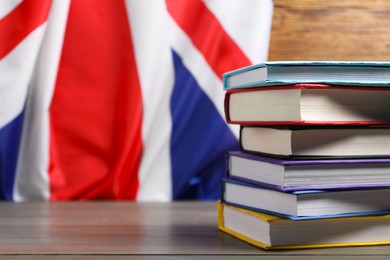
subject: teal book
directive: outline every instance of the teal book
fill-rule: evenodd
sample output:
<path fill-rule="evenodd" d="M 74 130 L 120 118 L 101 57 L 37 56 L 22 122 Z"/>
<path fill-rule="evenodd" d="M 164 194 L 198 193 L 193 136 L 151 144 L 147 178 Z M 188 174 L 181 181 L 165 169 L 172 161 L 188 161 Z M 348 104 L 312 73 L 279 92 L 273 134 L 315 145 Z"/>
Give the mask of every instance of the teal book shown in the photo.
<path fill-rule="evenodd" d="M 281 62 L 269 62 L 252 65 L 228 72 L 223 75 L 224 90 L 232 89 L 264 86 L 289 85 L 300 83 L 318 83 L 338 85 L 345 85 L 380 86 L 390 86 L 390 62 L 360 62 L 338 61 L 285 61 Z"/>

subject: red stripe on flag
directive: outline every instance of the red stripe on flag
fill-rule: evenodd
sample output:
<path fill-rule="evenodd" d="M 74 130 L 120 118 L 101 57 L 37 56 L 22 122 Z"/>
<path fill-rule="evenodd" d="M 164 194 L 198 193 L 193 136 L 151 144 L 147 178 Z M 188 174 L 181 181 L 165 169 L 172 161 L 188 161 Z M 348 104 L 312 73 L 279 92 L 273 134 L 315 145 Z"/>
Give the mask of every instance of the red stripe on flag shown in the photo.
<path fill-rule="evenodd" d="M 219 77 L 225 72 L 249 65 L 251 64 L 251 62 L 240 48 L 225 31 L 217 19 L 208 9 L 203 2 L 199 0 L 187 1 L 166 0 L 168 11 L 181 28 L 186 32 L 195 46 L 204 56 L 210 66 Z"/>
<path fill-rule="evenodd" d="M 71 2 L 57 81 L 50 111 L 50 176 L 51 200 L 82 199 L 135 199 L 138 188 L 138 170 L 142 153 L 141 127 L 142 121 L 142 103 L 140 85 L 136 68 L 130 29 L 124 1 L 100 0 L 85 0 Z"/>
<path fill-rule="evenodd" d="M 4 57 L 10 52 L 28 35 L 47 20 L 48 15 L 52 0 L 24 0 L 15 8 L 8 14 L 0 20 L 0 60 Z"/>

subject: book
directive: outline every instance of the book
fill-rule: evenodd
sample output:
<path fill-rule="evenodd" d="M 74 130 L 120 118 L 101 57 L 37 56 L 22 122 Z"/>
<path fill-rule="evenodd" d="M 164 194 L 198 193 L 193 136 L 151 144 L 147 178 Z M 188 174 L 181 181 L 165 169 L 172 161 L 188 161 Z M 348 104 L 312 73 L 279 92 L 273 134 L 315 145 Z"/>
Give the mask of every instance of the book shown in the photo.
<path fill-rule="evenodd" d="M 269 62 L 252 65 L 228 72 L 223 74 L 223 79 L 224 89 L 243 88 L 259 86 L 288 85 L 299 83 L 320 83 L 341 85 L 382 86 L 390 86 L 390 62 L 364 62 L 334 61 L 276 61 L 274 62 Z"/>
<path fill-rule="evenodd" d="M 320 189 L 362 188 L 370 188 L 390 187 L 390 158 L 360 158 L 338 159 L 334 158 L 326 159 L 284 159 L 258 155 L 237 151 L 229 151 L 227 154 L 227 177 L 252 183 L 270 187 L 276 189 L 288 191 L 295 190 Z"/>
<path fill-rule="evenodd" d="M 390 188 L 374 189 L 354 189 L 332 190 L 299 190 L 287 192 L 286 191 L 274 190 L 268 187 L 230 179 L 222 179 L 221 182 L 221 201 L 227 204 L 284 217 L 295 220 L 300 220 L 354 216 L 378 215 L 387 213 L 390 214 L 390 200 L 387 199 L 390 195 Z"/>
<path fill-rule="evenodd" d="M 249 152 L 289 158 L 332 157 L 336 156 L 341 157 L 390 157 L 390 127 L 386 125 L 382 127 L 374 126 L 359 126 L 355 127 L 339 126 L 328 127 L 320 126 L 281 126 L 277 127 L 255 126 L 241 126 L 239 139 L 242 150 Z"/>
<path fill-rule="evenodd" d="M 275 216 L 228 205 L 218 202 L 218 228 L 222 231 L 253 245 L 257 246 L 264 249 L 289 249 L 312 248 L 355 246 L 382 245 L 390 244 L 390 215 L 367 216 L 363 217 L 331 218 L 300 221 L 296 221 Z"/>
<path fill-rule="evenodd" d="M 390 124 L 390 88 L 364 87 L 346 87 L 333 85 L 315 84 L 297 84 L 285 86 L 248 88 L 228 90 L 225 94 L 225 101 L 224 106 L 226 119 L 228 123 L 246 125 L 356 125 Z"/>

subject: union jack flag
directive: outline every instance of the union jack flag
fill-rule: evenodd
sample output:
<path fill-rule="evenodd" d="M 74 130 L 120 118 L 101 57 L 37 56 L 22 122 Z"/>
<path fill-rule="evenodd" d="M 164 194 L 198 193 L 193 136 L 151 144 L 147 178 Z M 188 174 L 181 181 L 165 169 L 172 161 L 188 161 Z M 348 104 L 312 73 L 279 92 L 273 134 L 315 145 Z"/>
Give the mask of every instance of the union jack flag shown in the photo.
<path fill-rule="evenodd" d="M 0 3 L 0 198 L 13 201 L 42 200 L 77 200 L 100 199 L 149 201 L 167 201 L 181 199 L 215 199 L 219 197 L 219 180 L 225 173 L 225 151 L 238 149 L 238 129 L 226 124 L 224 119 L 221 75 L 227 71 L 266 60 L 273 9 L 272 0 L 148 0 L 7 0 Z"/>

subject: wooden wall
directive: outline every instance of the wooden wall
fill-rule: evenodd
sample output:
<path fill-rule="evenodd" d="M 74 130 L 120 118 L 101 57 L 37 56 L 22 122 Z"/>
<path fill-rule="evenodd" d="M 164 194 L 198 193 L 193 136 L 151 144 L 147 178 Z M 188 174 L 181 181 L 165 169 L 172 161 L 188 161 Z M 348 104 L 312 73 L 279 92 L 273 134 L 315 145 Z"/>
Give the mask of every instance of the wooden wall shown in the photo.
<path fill-rule="evenodd" d="M 390 61 L 390 0 L 274 0 L 274 12 L 269 54 L 269 60 L 372 60 Z"/>

